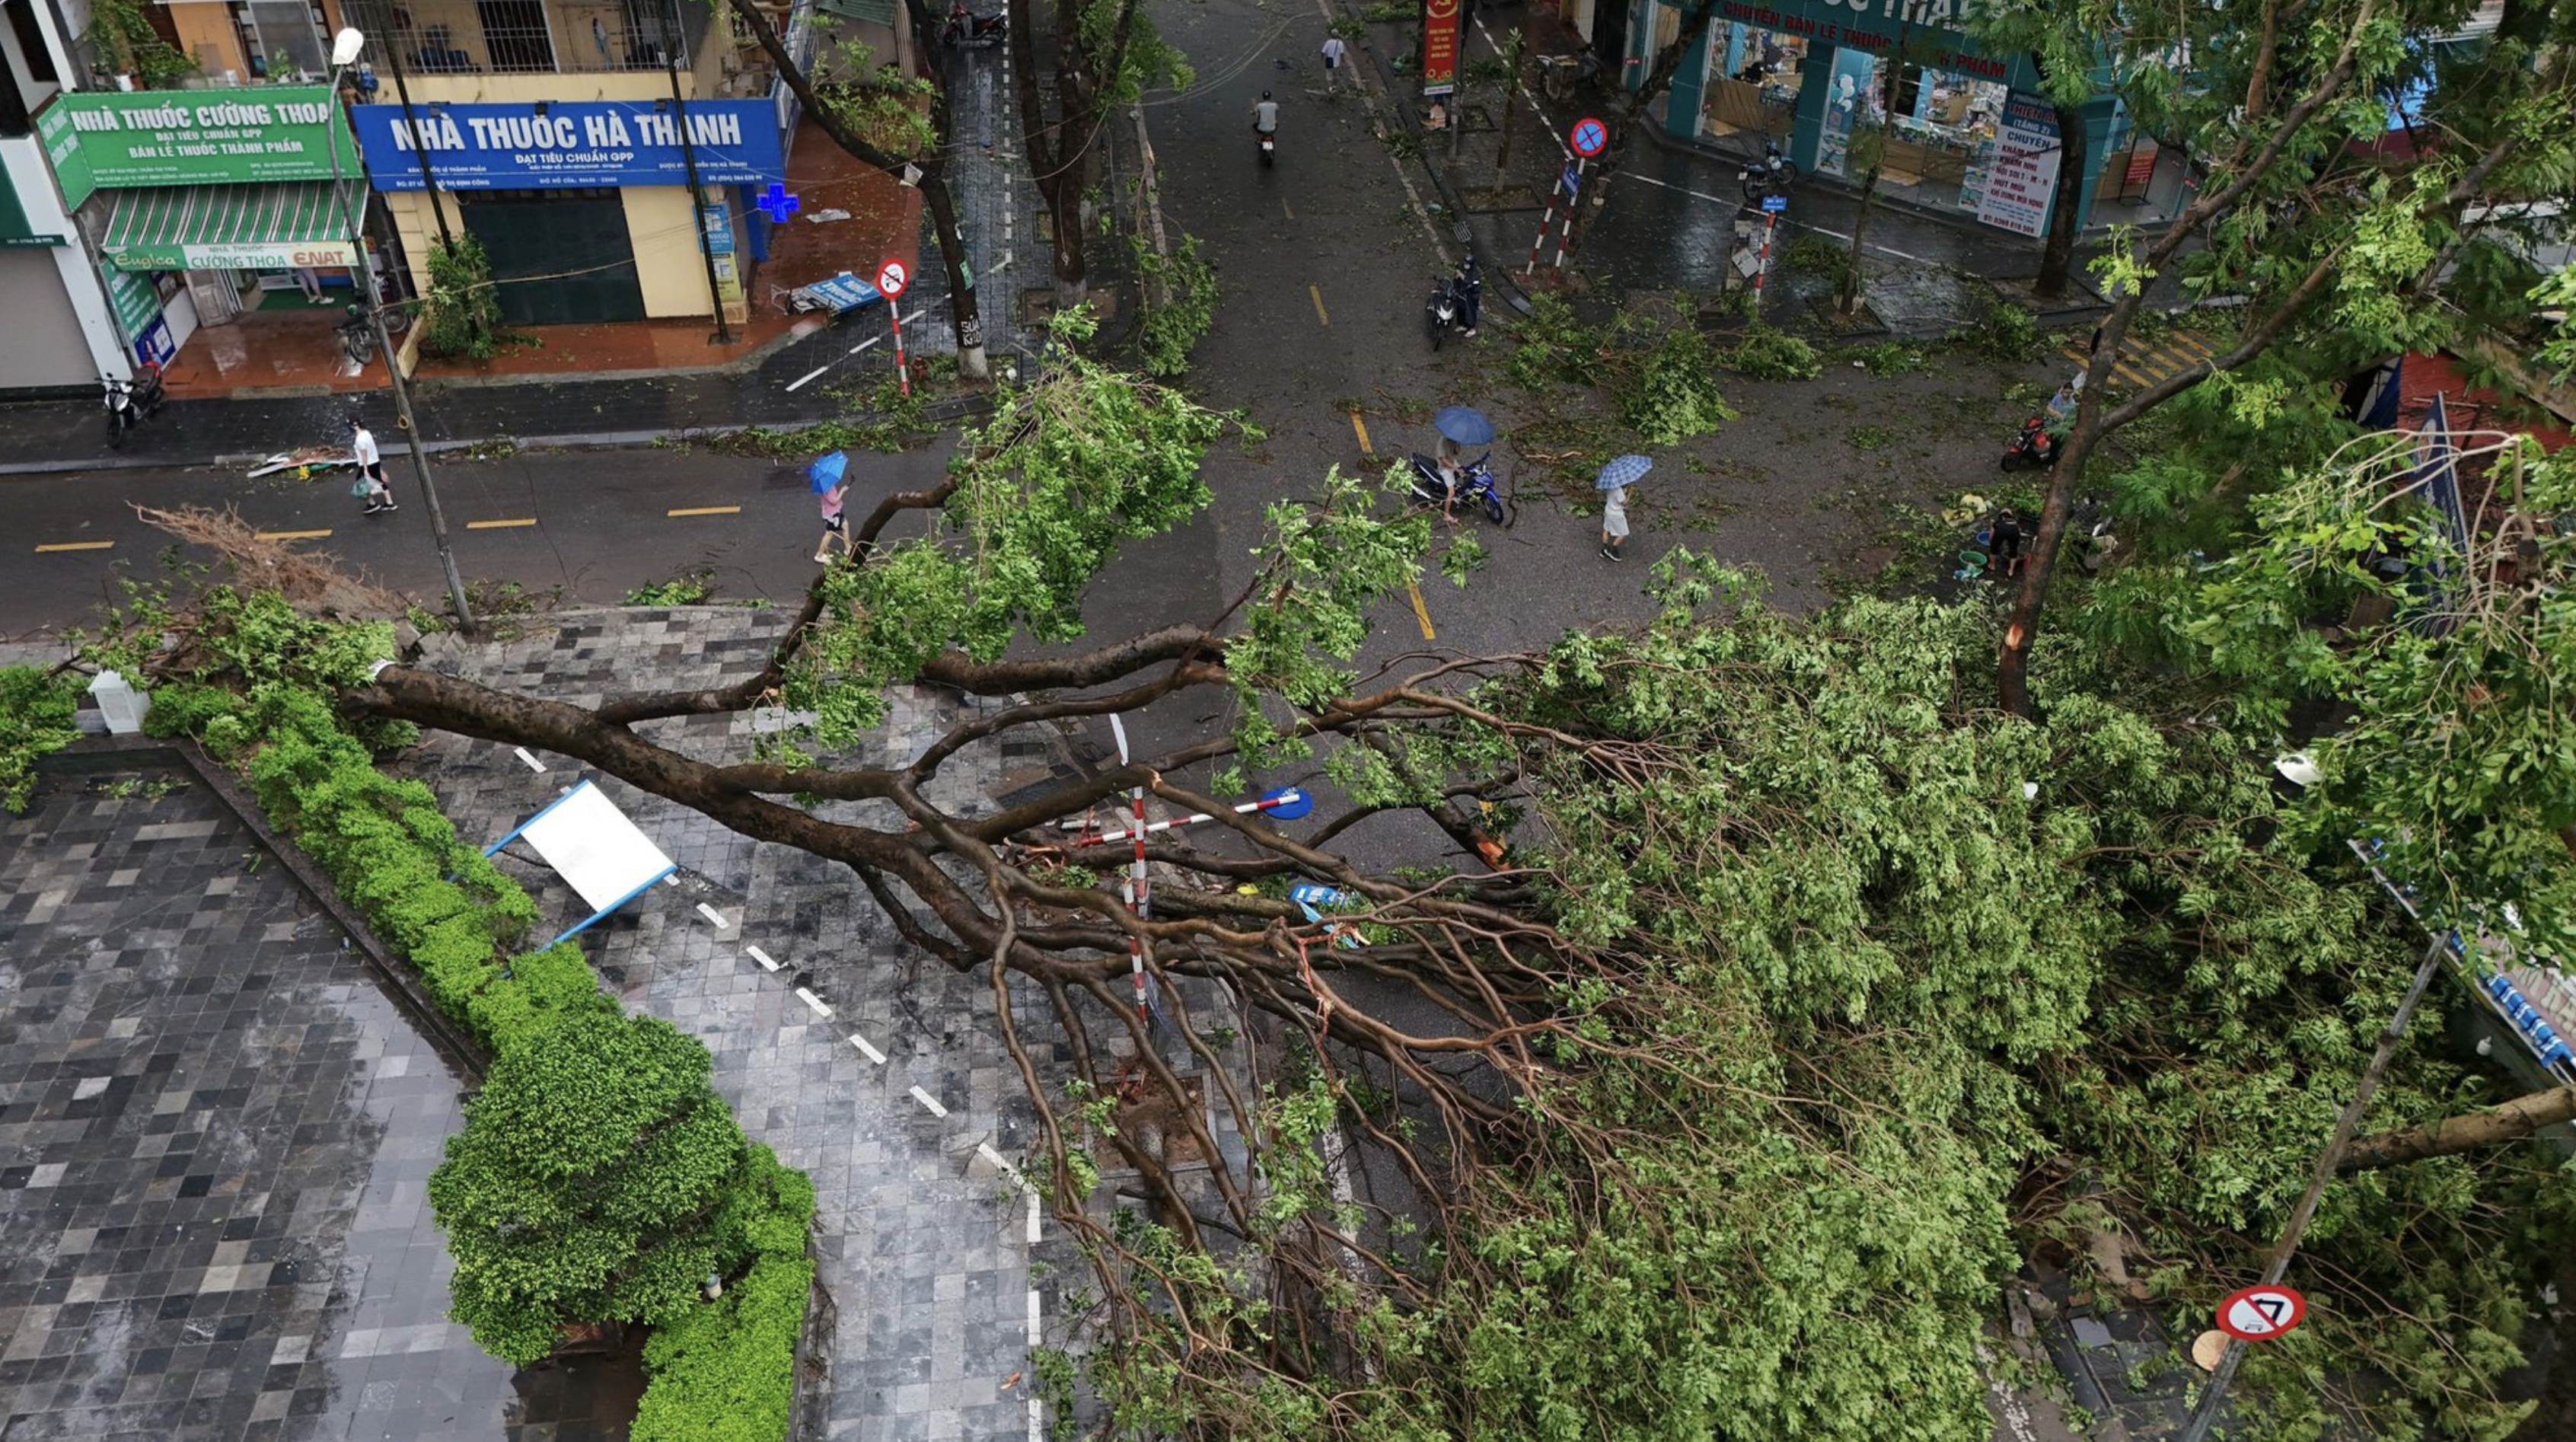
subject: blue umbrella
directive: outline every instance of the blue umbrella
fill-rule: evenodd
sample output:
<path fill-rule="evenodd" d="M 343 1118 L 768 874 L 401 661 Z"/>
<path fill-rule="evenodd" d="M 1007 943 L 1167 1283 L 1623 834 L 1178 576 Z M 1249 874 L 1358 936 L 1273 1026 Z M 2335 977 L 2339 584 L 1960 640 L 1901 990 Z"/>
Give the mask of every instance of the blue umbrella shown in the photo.
<path fill-rule="evenodd" d="M 1464 406 L 1454 406 L 1440 410 L 1433 418 L 1434 427 L 1440 435 L 1462 446 L 1484 445 L 1492 441 L 1496 434 L 1491 422 L 1476 409 Z"/>
<path fill-rule="evenodd" d="M 817 494 L 827 492 L 840 484 L 848 466 L 848 459 L 844 451 L 836 450 L 819 457 L 809 465 L 807 473 L 812 491 Z"/>
<path fill-rule="evenodd" d="M 1651 469 L 1652 459 L 1644 455 L 1628 454 L 1614 458 L 1603 467 L 1596 478 L 1596 489 L 1604 492 L 1624 488 L 1633 484 Z"/>

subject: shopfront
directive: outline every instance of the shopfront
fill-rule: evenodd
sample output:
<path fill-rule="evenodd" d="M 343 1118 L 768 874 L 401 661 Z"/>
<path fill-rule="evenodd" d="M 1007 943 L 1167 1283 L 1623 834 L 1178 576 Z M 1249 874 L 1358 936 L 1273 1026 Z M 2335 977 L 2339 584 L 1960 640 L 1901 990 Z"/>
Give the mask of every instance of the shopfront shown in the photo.
<path fill-rule="evenodd" d="M 325 86 L 278 86 L 206 91 L 64 94 L 37 117 L 38 131 L 63 200 L 102 271 L 123 343 L 135 358 L 167 366 L 203 327 L 262 325 L 262 316 L 345 302 L 361 252 L 352 235 L 349 204 L 359 198 L 357 153 Z M 333 193 L 334 152 L 343 190 Z"/>
<path fill-rule="evenodd" d="M 2038 95 L 2039 78 L 2027 54 L 1990 56 L 1962 29 L 1967 0 L 1721 0 L 1704 45 L 1677 70 L 1666 118 L 1668 133 L 1749 152 L 1767 135 L 1807 172 L 1856 180 L 1855 141 L 1867 137 L 1880 146 L 1880 193 L 1932 209 L 1952 211 L 2008 232 L 2034 237 L 2044 232 L 2061 151 L 2055 110 Z M 2109 154 L 2117 117 L 2116 102 L 2104 95 L 2083 107 L 2092 156 Z M 2087 177 L 2077 204 L 2089 212 L 2098 177 Z"/>
<path fill-rule="evenodd" d="M 351 112 L 372 185 L 385 195 L 411 254 L 424 255 L 441 222 L 477 237 L 491 258 L 503 316 L 515 326 L 711 315 L 718 297 L 732 319 L 741 319 L 746 301 L 733 244 L 740 235 L 746 261 L 764 259 L 766 234 L 758 198 L 786 178 L 777 110 L 769 100 L 653 100 L 450 102 L 357 105 Z M 700 235 L 716 263 L 713 293 Z M 692 176 L 706 206 L 693 204 Z"/>

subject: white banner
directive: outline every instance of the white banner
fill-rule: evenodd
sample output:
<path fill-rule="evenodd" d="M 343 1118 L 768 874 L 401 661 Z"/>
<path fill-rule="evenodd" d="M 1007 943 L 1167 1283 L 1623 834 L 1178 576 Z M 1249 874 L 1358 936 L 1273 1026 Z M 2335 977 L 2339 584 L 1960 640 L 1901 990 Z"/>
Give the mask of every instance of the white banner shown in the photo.
<path fill-rule="evenodd" d="M 1977 218 L 1983 223 L 2033 238 L 2044 233 L 2062 156 L 2053 107 L 2016 92 L 2010 96 L 1999 127 L 1996 152 L 1985 176 L 1985 187 L 1977 207 Z"/>

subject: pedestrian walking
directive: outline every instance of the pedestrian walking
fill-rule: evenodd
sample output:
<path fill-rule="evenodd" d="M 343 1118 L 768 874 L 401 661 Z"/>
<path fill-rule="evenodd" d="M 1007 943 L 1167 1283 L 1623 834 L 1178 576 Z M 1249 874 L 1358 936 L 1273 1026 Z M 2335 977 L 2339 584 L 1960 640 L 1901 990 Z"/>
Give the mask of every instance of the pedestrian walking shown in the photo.
<path fill-rule="evenodd" d="M 1617 457 L 1605 465 L 1596 478 L 1596 488 L 1604 495 L 1600 547 L 1603 558 L 1615 561 L 1623 559 L 1624 544 L 1630 532 L 1626 510 L 1630 488 L 1649 471 L 1653 462 L 1647 456 L 1631 454 Z"/>
<path fill-rule="evenodd" d="M 384 476 L 383 465 L 377 442 L 360 417 L 353 414 L 348 420 L 353 461 L 360 474 L 360 492 L 367 501 L 361 514 L 389 513 L 398 509 Z"/>
<path fill-rule="evenodd" d="M 1346 52 L 1345 42 L 1337 35 L 1328 35 L 1321 48 L 1321 55 L 1326 74 L 1327 91 L 1337 88 L 1337 76 Z"/>
<path fill-rule="evenodd" d="M 844 503 L 847 482 L 837 482 L 821 494 L 819 508 L 824 528 L 814 559 L 818 563 L 829 564 L 832 544 L 837 540 L 845 557 L 853 552 L 847 531 Z"/>

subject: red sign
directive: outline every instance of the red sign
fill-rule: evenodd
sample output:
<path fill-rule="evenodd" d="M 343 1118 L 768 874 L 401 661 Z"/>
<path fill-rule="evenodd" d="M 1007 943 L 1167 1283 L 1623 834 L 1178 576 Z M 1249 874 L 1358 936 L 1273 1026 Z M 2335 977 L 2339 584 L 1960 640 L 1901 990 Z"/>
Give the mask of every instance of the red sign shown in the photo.
<path fill-rule="evenodd" d="M 2217 1326 L 2239 1340 L 2258 1341 L 2279 1337 L 2296 1327 L 2305 1315 L 2305 1299 L 2295 1290 L 2280 1284 L 2243 1288 L 2221 1300 L 2217 1310 Z"/>
<path fill-rule="evenodd" d="M 899 259 L 889 259 L 880 264 L 874 282 L 875 288 L 889 300 L 900 296 L 908 284 L 908 268 Z"/>
<path fill-rule="evenodd" d="M 1461 23 L 1460 0 L 1424 0 L 1424 27 L 1422 51 L 1422 93 L 1426 96 L 1448 95 L 1456 92 Z"/>
<path fill-rule="evenodd" d="M 1578 121 L 1569 132 L 1569 146 L 1578 156 L 1589 158 L 1598 157 L 1606 147 L 1608 136 L 1606 125 L 1597 118 L 1587 117 Z"/>

